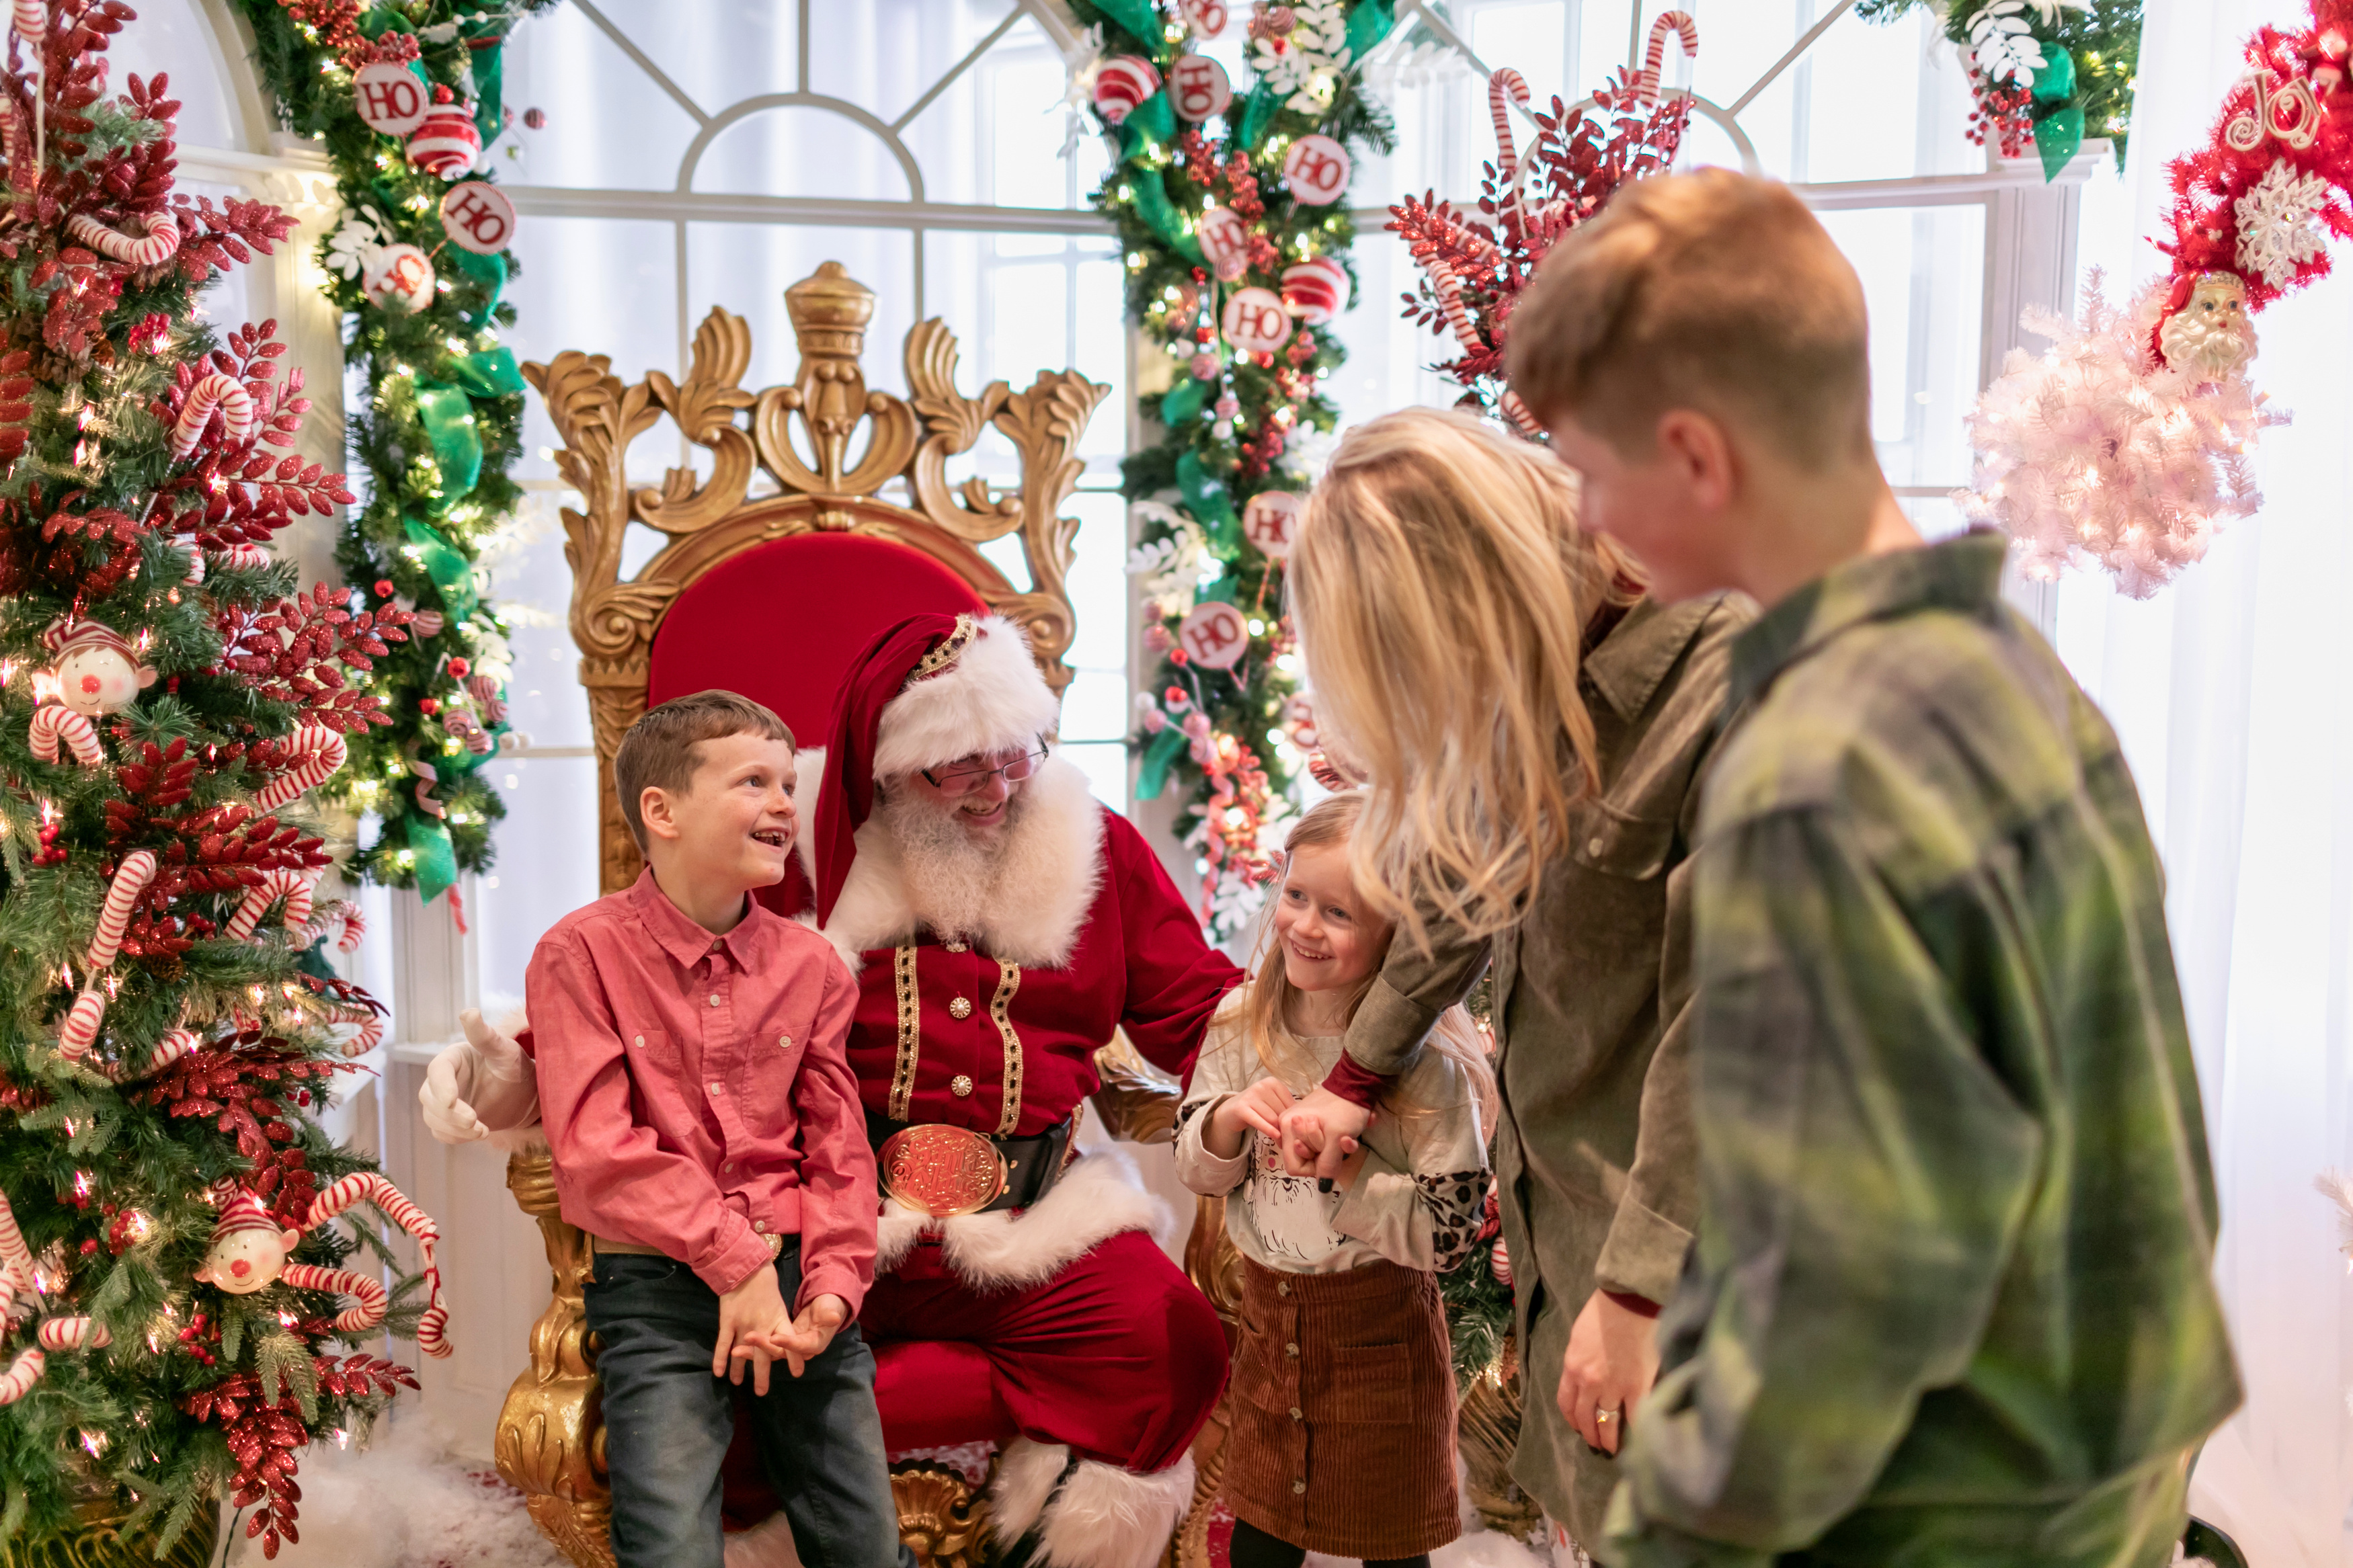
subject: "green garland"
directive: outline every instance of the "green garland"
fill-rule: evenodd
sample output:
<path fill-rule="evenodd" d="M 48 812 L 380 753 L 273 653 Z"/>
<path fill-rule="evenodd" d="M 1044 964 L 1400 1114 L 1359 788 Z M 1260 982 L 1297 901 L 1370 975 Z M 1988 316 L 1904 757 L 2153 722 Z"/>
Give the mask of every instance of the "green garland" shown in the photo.
<path fill-rule="evenodd" d="M 1282 182 L 1284 154 L 1298 138 L 1314 133 L 1388 152 L 1395 137 L 1385 111 L 1361 93 L 1356 65 L 1394 26 L 1388 0 L 1310 0 L 1289 8 L 1295 19 L 1283 68 L 1269 68 L 1213 122 L 1192 128 L 1176 119 L 1165 87 L 1105 131 L 1114 159 L 1092 202 L 1115 220 L 1127 263 L 1127 319 L 1168 354 L 1169 377 L 1141 372 L 1138 389 L 1154 435 L 1125 461 L 1124 492 L 1145 521 L 1132 569 L 1145 578 L 1148 643 L 1163 656 L 1140 710 L 1138 797 L 1156 799 L 1174 778 L 1187 794 L 1180 828 L 1207 868 L 1202 916 L 1220 938 L 1242 931 L 1261 903 L 1260 828 L 1282 813 L 1302 747 L 1313 747 L 1311 722 L 1298 708 L 1279 565 L 1243 535 L 1242 509 L 1261 490 L 1304 492 L 1310 480 L 1291 447 L 1302 431 L 1331 432 L 1339 412 L 1321 388 L 1345 356 L 1329 331 L 1300 328 L 1283 351 L 1243 356 L 1220 344 L 1214 305 L 1221 290 L 1255 287 L 1281 292 L 1284 268 L 1317 256 L 1345 261 L 1354 234 L 1345 198 L 1321 207 L 1294 201 Z M 1187 26 L 1154 0 L 1072 0 L 1080 23 L 1100 26 L 1105 56 L 1144 58 L 1164 77 L 1184 48 Z M 1207 668 L 1189 659 L 1176 636 L 1186 613 L 1208 602 L 1231 603 L 1248 617 L 1250 646 L 1231 669 Z M 1194 230 L 1211 198 L 1246 220 L 1251 232 L 1249 268 L 1240 279 L 1217 279 Z"/>
<path fill-rule="evenodd" d="M 1856 15 L 1868 22 L 1890 22 L 1925 5 L 1933 9 L 1959 52 L 1979 104 L 1971 121 L 1971 139 L 1982 142 L 1991 135 L 2004 156 L 2020 156 L 2031 142 L 2051 178 L 2073 157 L 2085 136 L 2108 138 L 2120 168 L 2126 153 L 2142 26 L 2142 0 L 1861 0 Z M 2030 82 L 1998 79 L 1984 68 L 1986 60 L 2002 58 L 2002 32 L 2028 41 L 2027 55 L 2042 57 Z"/>
<path fill-rule="evenodd" d="M 434 897 L 492 861 L 491 826 L 505 810 L 482 767 L 498 751 L 470 749 L 460 735 L 478 724 L 493 740 L 502 728 L 507 621 L 480 596 L 473 568 L 482 544 L 512 513 L 521 495 L 507 471 L 520 454 L 524 384 L 495 330 L 516 318 L 501 295 L 516 270 L 509 255 L 477 257 L 446 242 L 438 207 L 448 183 L 409 163 L 402 139 L 371 131 L 356 112 L 350 61 L 353 41 L 414 35 L 420 75 L 473 107 L 485 146 L 501 132 L 499 43 L 512 22 L 556 0 L 512 0 L 488 9 L 445 0 L 417 0 L 362 12 L 350 4 L 238 0 L 256 34 L 255 59 L 289 129 L 323 141 L 345 210 L 343 226 L 320 246 L 330 296 L 348 317 L 346 363 L 362 370 L 371 395 L 348 419 L 352 455 L 370 475 L 365 502 L 348 516 L 336 555 L 345 580 L 375 604 L 399 602 L 441 616 L 438 635 L 420 636 L 378 664 L 375 684 L 394 723 L 355 740 L 335 798 L 350 813 L 377 817 L 381 830 L 350 862 L 357 876 Z M 412 243 L 431 255 L 442 284 L 429 306 L 412 314 L 377 307 L 361 290 L 360 259 L 371 244 Z"/>

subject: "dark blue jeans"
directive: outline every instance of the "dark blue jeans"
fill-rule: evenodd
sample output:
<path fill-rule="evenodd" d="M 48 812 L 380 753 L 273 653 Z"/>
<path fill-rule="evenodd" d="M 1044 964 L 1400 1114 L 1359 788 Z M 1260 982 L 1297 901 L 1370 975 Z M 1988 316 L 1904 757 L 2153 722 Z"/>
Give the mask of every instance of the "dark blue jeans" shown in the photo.
<path fill-rule="evenodd" d="M 588 1324 L 603 1342 L 597 1357 L 612 1499 L 612 1542 L 619 1568 L 722 1568 L 721 1467 L 734 1427 L 737 1387 L 710 1373 L 720 1313 L 718 1296 L 686 1267 L 655 1256 L 599 1255 L 584 1294 Z M 742 1388 L 767 1479 L 780 1498 L 801 1560 L 809 1568 L 913 1568 L 913 1557 L 901 1545 L 875 1394 L 875 1361 L 852 1321 L 797 1380 L 782 1362 L 774 1366 L 768 1395 L 750 1398 L 750 1373 Z M 776 1264 L 784 1300 L 794 1302 L 800 1284 L 798 1240 L 791 1237 Z"/>

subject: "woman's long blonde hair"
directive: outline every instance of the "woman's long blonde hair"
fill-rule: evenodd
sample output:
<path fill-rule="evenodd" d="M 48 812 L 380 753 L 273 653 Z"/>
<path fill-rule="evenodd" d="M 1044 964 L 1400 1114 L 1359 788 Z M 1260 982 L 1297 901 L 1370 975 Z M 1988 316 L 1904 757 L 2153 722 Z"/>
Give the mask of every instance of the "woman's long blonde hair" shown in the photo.
<path fill-rule="evenodd" d="M 1261 1064 L 1269 1075 L 1303 1096 L 1324 1076 L 1315 1058 L 1291 1026 L 1293 1006 L 1303 994 L 1290 981 L 1275 932 L 1275 914 L 1281 904 L 1279 892 L 1263 915 L 1250 978 L 1242 1005 L 1243 1017 Z M 1462 1068 L 1480 1109 L 1482 1128 L 1494 1127 L 1495 1081 L 1488 1047 L 1466 1010 L 1458 1005 L 1445 1011 L 1431 1032 L 1428 1045 Z M 1285 859 L 1305 849 L 1351 846 L 1365 814 L 1366 792 L 1349 791 L 1319 801 L 1293 826 L 1285 840 Z M 1351 1023 L 1377 976 L 1392 933 L 1381 932 L 1374 963 L 1345 999 L 1345 1017 Z M 1409 1118 L 1433 1113 L 1448 1108 L 1416 1104 L 1393 1087 L 1382 1102 L 1392 1113 Z"/>
<path fill-rule="evenodd" d="M 1289 597 L 1306 658 L 1318 727 L 1337 756 L 1368 774 L 1370 795 L 1350 847 L 1350 870 L 1363 897 L 1426 948 L 1425 913 L 1437 913 L 1473 936 L 1491 936 L 1514 924 L 1538 888 L 1546 865 L 1566 847 L 1571 805 L 1598 784 L 1594 728 L 1577 688 L 1582 642 L 1597 610 L 1640 598 L 1642 577 L 1624 554 L 1577 528 L 1575 479 L 1550 454 L 1463 413 L 1414 407 L 1364 423 L 1346 436 L 1308 501 L 1289 567 Z"/>

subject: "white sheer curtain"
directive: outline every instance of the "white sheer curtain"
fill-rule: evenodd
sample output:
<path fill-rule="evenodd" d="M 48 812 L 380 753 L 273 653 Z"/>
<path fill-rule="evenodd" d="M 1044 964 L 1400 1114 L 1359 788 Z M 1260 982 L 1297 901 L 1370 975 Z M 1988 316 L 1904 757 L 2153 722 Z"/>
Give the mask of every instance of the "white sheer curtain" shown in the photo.
<path fill-rule="evenodd" d="M 2102 576 L 2074 575 L 2062 587 L 2060 650 L 2121 731 L 2168 870 L 2168 910 L 2200 1068 L 2224 1213 L 2218 1271 L 2247 1386 L 2248 1405 L 2208 1446 L 2193 1484 L 2193 1507 L 2234 1534 L 2257 1568 L 2353 1563 L 2345 1514 L 2353 1489 L 2353 1313 L 2330 1208 L 2310 1184 L 2322 1168 L 2348 1164 L 2348 984 L 2353 941 L 2353 632 L 2343 593 L 2353 566 L 2353 455 L 2345 437 L 2353 402 L 2342 359 L 2353 335 L 2353 251 L 2337 247 L 2339 275 L 2277 303 L 2259 316 L 2258 384 L 2295 416 L 2293 426 L 2265 436 L 2259 460 L 2266 507 L 2221 538 L 2207 560 L 2149 603 L 2116 596 Z M 2208 135 L 2221 95 L 2244 69 L 2240 44 L 2261 22 L 2296 26 L 2309 13 L 2291 0 L 2168 0 L 2147 6 L 2124 213 L 2102 234 L 2086 226 L 2084 255 L 2138 282 L 2166 261 L 2146 240 L 2170 205 L 2164 163 Z"/>

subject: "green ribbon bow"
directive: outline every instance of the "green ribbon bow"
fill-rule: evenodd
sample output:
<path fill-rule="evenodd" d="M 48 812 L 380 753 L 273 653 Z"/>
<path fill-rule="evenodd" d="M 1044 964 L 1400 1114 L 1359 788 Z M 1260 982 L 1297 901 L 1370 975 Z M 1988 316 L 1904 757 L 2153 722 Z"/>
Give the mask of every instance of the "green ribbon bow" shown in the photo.
<path fill-rule="evenodd" d="M 1209 396 L 1210 384 L 1191 377 L 1188 373 L 1185 381 L 1167 393 L 1161 401 L 1159 408 L 1161 421 L 1165 426 L 1175 428 L 1196 419 Z"/>
<path fill-rule="evenodd" d="M 461 387 L 420 381 L 416 391 L 417 407 L 441 474 L 438 499 L 432 503 L 437 510 L 444 510 L 474 489 L 480 476 L 483 452 L 469 397 Z"/>
<path fill-rule="evenodd" d="M 404 518 L 404 531 L 440 597 L 445 615 L 452 621 L 461 621 L 471 616 L 479 603 L 470 565 L 464 556 L 430 525 L 414 518 Z"/>
<path fill-rule="evenodd" d="M 1178 458 L 1176 467 L 1176 486 L 1189 509 L 1215 535 L 1230 536 L 1239 526 L 1239 520 L 1223 484 L 1208 474 L 1196 452 L 1187 451 Z"/>
<path fill-rule="evenodd" d="M 1117 129 L 1124 163 L 1140 163 L 1166 148 L 1177 135 L 1175 112 L 1165 88 L 1134 108 Z"/>
<path fill-rule="evenodd" d="M 470 69 L 476 102 L 474 122 L 483 148 L 487 150 L 504 130 L 502 108 L 502 52 L 504 16 L 492 15 L 465 25 L 459 31 L 470 52 Z"/>
<path fill-rule="evenodd" d="M 527 387 L 512 350 L 502 345 L 457 357 L 452 363 L 451 378 L 470 397 L 484 400 L 523 394 Z"/>
<path fill-rule="evenodd" d="M 1141 755 L 1135 788 L 1137 800 L 1158 799 L 1165 788 L 1168 772 L 1176 758 L 1185 752 L 1187 742 L 1180 729 L 1172 722 L 1146 743 Z"/>
<path fill-rule="evenodd" d="M 1350 14 L 1347 24 L 1346 39 L 1352 63 L 1361 64 L 1367 53 L 1383 40 L 1395 26 L 1395 16 L 1389 0 L 1361 0 Z"/>
<path fill-rule="evenodd" d="M 489 321 L 498 303 L 508 276 L 508 265 L 504 252 L 481 256 L 450 245 L 439 252 L 462 274 L 479 283 L 485 290 L 485 297 L 478 310 L 465 313 L 463 320 L 470 329 L 479 330 Z"/>
<path fill-rule="evenodd" d="M 2079 151 L 2084 139 L 2084 110 L 2078 105 L 2069 105 L 2037 121 L 2034 125 L 2034 137 L 2037 150 L 2045 170 L 2046 183 L 2055 178 Z"/>
<path fill-rule="evenodd" d="M 459 873 L 448 828 L 441 821 L 413 817 L 408 824 L 407 847 L 412 853 L 419 899 L 428 904 L 456 884 Z"/>
<path fill-rule="evenodd" d="M 1095 8 L 1103 18 L 1116 24 L 1136 37 L 1147 49 L 1156 53 L 1163 45 L 1162 24 L 1155 6 L 1147 0 L 1098 0 Z"/>
<path fill-rule="evenodd" d="M 1144 168 L 1133 171 L 1128 178 L 1128 186 L 1140 215 L 1163 239 L 1193 264 L 1206 267 L 1207 261 L 1197 237 L 1187 228 L 1182 216 L 1168 201 L 1159 170 Z"/>
<path fill-rule="evenodd" d="M 1281 99 L 1262 81 L 1254 88 L 1246 102 L 1237 134 L 1241 144 L 1247 151 L 1255 153 L 1271 126 L 1273 116 L 1281 104 Z"/>

